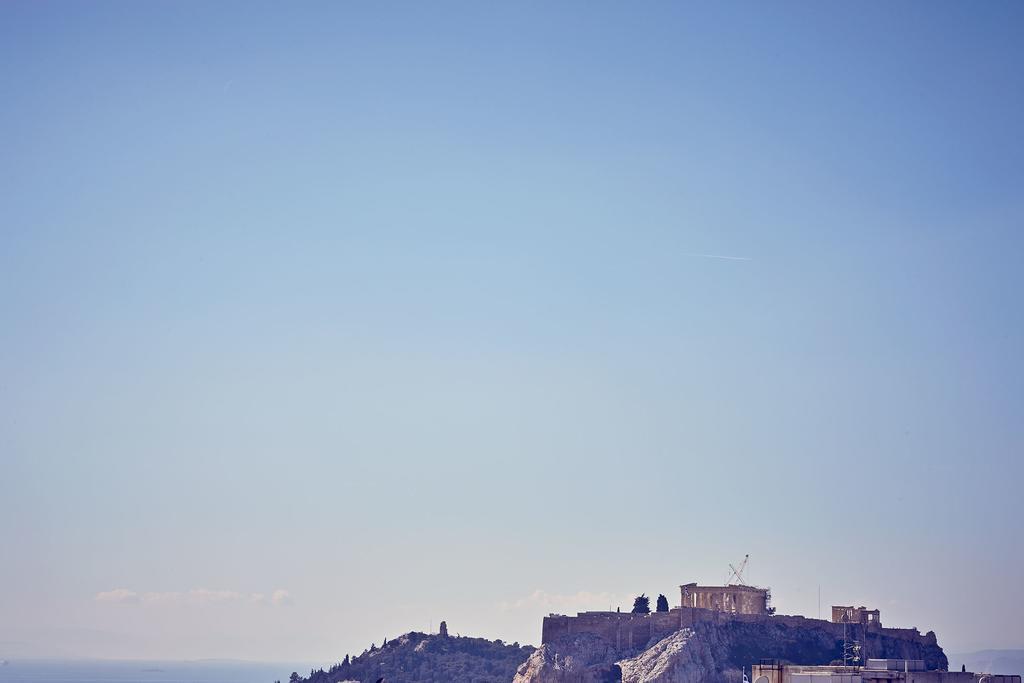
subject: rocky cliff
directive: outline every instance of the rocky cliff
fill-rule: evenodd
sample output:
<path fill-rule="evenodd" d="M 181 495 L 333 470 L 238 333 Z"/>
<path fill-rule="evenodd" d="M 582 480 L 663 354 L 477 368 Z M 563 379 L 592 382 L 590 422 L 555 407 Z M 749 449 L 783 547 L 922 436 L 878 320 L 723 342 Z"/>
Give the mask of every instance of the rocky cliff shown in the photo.
<path fill-rule="evenodd" d="M 450 683 L 607 683 L 740 683 L 743 669 L 763 659 L 776 659 L 795 664 L 826 664 L 843 658 L 843 625 L 796 617 L 768 617 L 758 621 L 720 619 L 699 622 L 662 638 L 629 645 L 629 650 L 617 649 L 616 644 L 593 633 L 578 633 L 551 640 L 539 649 L 483 639 L 409 633 L 326 670 L 312 671 L 307 679 L 295 678 L 310 683 L 340 683 L 346 681 L 373 683 L 382 678 L 387 683 Z M 861 644 L 863 658 L 923 659 L 929 669 L 946 669 L 948 662 L 933 633 L 921 634 L 914 630 L 848 627 L 847 636 Z"/>
<path fill-rule="evenodd" d="M 615 662 L 618 657 L 613 647 L 602 639 L 590 634 L 582 634 L 561 641 L 558 645 L 545 645 L 533 652 L 517 671 L 512 683 L 614 683 L 622 680 L 621 668 Z"/>
<path fill-rule="evenodd" d="M 701 681 L 710 679 L 714 675 L 716 667 L 714 661 L 706 657 L 699 647 L 692 646 L 687 648 L 694 636 L 694 630 L 684 629 L 665 638 L 635 657 L 624 660 L 619 664 L 622 675 L 622 681 Z"/>
<path fill-rule="evenodd" d="M 732 621 L 696 624 L 629 653 L 617 652 L 603 639 L 583 634 L 545 644 L 518 669 L 514 683 L 606 683 L 611 680 L 626 683 L 737 683 L 742 680 L 742 669 L 764 658 L 777 659 L 796 664 L 825 664 L 841 659 L 843 651 L 842 627 L 824 622 L 808 619 L 797 623 L 771 619 L 755 623 Z M 914 631 L 850 630 L 850 638 L 860 640 L 863 657 L 922 659 L 929 668 L 947 668 L 947 661 L 932 632 L 922 636 Z"/>

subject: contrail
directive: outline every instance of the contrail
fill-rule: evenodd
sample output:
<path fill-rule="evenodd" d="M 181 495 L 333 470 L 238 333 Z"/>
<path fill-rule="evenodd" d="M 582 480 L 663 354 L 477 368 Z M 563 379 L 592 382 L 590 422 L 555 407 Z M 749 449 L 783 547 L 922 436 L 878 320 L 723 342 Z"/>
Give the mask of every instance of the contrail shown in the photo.
<path fill-rule="evenodd" d="M 752 261 L 754 258 L 742 256 L 724 255 L 697 253 L 685 252 L 684 255 L 686 255 L 704 258 L 729 260 L 744 261 Z"/>

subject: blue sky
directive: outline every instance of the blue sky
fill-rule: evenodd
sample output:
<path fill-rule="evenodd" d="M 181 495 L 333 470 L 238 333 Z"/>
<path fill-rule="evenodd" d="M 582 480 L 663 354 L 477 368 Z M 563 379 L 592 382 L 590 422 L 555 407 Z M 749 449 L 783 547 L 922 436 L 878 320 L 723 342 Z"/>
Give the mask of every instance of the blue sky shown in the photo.
<path fill-rule="evenodd" d="M 9 552 L 0 564 L 0 648 L 18 654 L 333 660 L 388 637 L 447 619 L 453 632 L 537 643 L 542 614 L 623 605 L 640 591 L 677 601 L 679 583 L 722 581 L 728 565 L 750 552 L 752 581 L 773 587 L 779 612 L 816 615 L 817 602 L 879 606 L 885 624 L 935 629 L 948 650 L 1023 646 L 1024 592 L 1009 590 L 1024 559 L 1019 502 L 1024 436 L 1024 318 L 1020 304 L 1024 163 L 1023 9 L 1016 3 L 581 3 L 433 4 L 10 3 L 0 6 L 0 182 L 0 536 Z"/>

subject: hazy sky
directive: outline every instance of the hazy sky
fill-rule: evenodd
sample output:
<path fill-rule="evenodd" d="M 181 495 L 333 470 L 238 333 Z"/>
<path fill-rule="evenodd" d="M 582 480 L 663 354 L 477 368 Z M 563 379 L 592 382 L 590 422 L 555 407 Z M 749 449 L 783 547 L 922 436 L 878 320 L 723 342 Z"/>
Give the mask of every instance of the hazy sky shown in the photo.
<path fill-rule="evenodd" d="M 538 643 L 542 614 L 629 605 L 639 591 L 678 603 L 680 582 L 722 582 L 729 564 L 751 553 L 750 580 L 772 588 L 779 612 L 817 615 L 818 602 L 879 606 L 884 624 L 934 629 L 948 650 L 1024 646 L 1020 491 L 1024 475 L 1024 5 L 1018 2 L 676 3 L 5 3 L 0 4 L 0 658 L 25 654 L 335 660 L 385 638 L 447 620 L 452 632 Z"/>

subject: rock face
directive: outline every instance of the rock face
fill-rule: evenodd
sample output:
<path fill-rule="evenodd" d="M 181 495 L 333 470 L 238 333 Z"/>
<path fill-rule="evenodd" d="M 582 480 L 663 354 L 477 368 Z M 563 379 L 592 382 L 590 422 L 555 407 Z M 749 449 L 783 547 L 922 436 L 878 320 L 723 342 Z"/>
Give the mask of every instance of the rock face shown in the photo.
<path fill-rule="evenodd" d="M 665 638 L 635 657 L 620 662 L 623 683 L 682 681 L 694 682 L 706 680 L 712 672 L 713 663 L 703 661 L 696 648 L 685 649 L 695 634 L 691 629 L 684 629 Z"/>
<path fill-rule="evenodd" d="M 742 669 L 765 658 L 777 659 L 796 664 L 826 664 L 842 658 L 843 644 L 841 632 L 825 622 L 795 624 L 782 620 L 768 620 L 757 623 L 734 621 L 715 623 L 699 623 L 627 653 L 618 652 L 605 639 L 589 634 L 581 634 L 544 644 L 516 673 L 515 683 L 593 683 L 611 681 L 626 683 L 737 683 L 742 680 Z M 932 632 L 924 635 L 909 631 L 900 633 L 867 631 L 858 633 L 865 657 L 920 659 L 930 668 L 946 669 L 948 663 Z"/>
<path fill-rule="evenodd" d="M 451 637 L 412 632 L 388 641 L 386 645 L 368 650 L 327 670 L 313 670 L 308 677 L 298 679 L 310 683 L 338 683 L 345 681 L 372 683 L 383 677 L 386 683 L 448 683 L 456 681 L 479 683 L 510 683 L 518 667 L 535 651 L 532 646 L 507 645 L 500 641 L 463 637 Z"/>
<path fill-rule="evenodd" d="M 513 683 L 614 683 L 622 680 L 620 667 L 615 663 L 616 654 L 613 648 L 600 638 L 587 633 L 563 640 L 557 646 L 545 645 L 535 651 L 517 670 Z"/>

